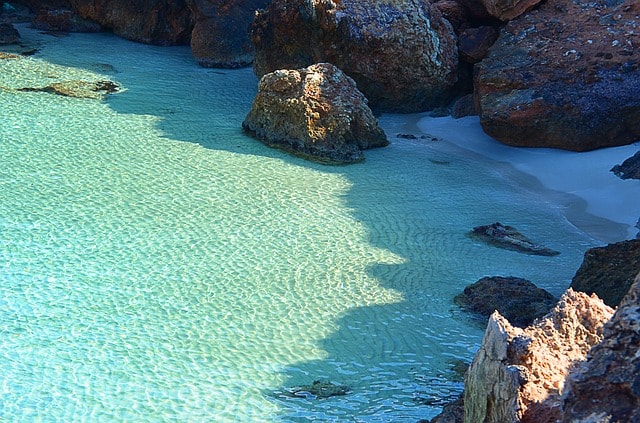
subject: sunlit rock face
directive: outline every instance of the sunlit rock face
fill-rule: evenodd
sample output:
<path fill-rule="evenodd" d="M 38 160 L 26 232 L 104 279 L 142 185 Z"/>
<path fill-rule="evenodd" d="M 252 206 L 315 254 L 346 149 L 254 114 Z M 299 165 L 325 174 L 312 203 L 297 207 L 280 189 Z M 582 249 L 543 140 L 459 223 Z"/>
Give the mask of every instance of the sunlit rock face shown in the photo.
<path fill-rule="evenodd" d="M 551 147 L 579 151 L 629 144 L 640 138 L 640 49 L 640 33 L 637 29 L 637 17 L 640 13 L 640 4 L 634 0 L 599 2 L 583 0 L 551 0 L 507 24 L 486 58 L 476 65 L 474 86 L 482 127 L 489 135 L 509 145 L 532 147 Z"/>
<path fill-rule="evenodd" d="M 366 95 L 372 108 L 388 111 L 405 112 L 421 111 L 449 103 L 457 80 L 458 54 L 455 35 L 451 24 L 443 18 L 441 12 L 428 1 L 388 1 L 274 0 L 268 8 L 257 15 L 252 28 L 252 39 L 256 50 L 254 66 L 255 73 L 260 76 L 278 69 L 296 69 L 320 62 L 332 62 L 356 81 L 359 89 Z"/>
<path fill-rule="evenodd" d="M 268 145 L 279 148 L 316 161 L 331 164 L 351 163 L 363 160 L 363 149 L 388 145 L 387 138 L 367 105 L 367 100 L 357 89 L 354 81 L 333 65 L 326 63 L 320 63 L 304 69 L 294 70 L 279 70 L 262 77 L 252 108 L 243 123 L 245 131 Z"/>
<path fill-rule="evenodd" d="M 618 423 L 640 421 L 640 348 L 640 275 L 637 276 L 629 291 L 620 304 L 611 320 L 604 326 L 604 339 L 590 351 L 588 360 L 581 371 L 574 374 L 568 381 L 562 423 L 592 421 Z"/>
<path fill-rule="evenodd" d="M 466 376 L 464 402 L 466 423 L 489 422 L 501 423 L 510 422 L 529 422 L 556 421 L 560 416 L 565 377 L 580 363 L 584 361 L 590 348 L 602 339 L 603 327 L 614 311 L 595 296 L 591 296 L 569 289 L 562 297 L 551 312 L 527 328 L 521 329 L 513 326 L 496 311 L 491 317 L 480 348 Z"/>

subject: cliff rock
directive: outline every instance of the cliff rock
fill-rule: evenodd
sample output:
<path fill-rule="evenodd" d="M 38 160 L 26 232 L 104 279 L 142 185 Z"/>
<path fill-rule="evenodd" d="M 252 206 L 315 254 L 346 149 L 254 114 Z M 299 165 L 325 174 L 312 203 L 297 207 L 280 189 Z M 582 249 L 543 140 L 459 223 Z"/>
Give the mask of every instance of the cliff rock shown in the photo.
<path fill-rule="evenodd" d="M 533 323 L 535 319 L 544 316 L 553 308 L 557 301 L 555 297 L 543 289 L 539 288 L 531 282 L 525 279 L 514 277 L 503 277 L 496 276 L 482 278 L 473 284 L 466 287 L 462 293 L 455 297 L 455 303 L 472 312 L 488 317 L 496 310 L 510 322 L 517 327 L 525 327 Z"/>
<path fill-rule="evenodd" d="M 591 350 L 587 361 L 582 368 L 568 379 L 564 405 L 563 423 L 593 421 L 615 423 L 640 422 L 640 348 L 640 276 L 639 274 L 629 291 L 620 304 L 612 318 L 604 327 L 604 339 Z"/>
<path fill-rule="evenodd" d="M 270 146 L 277 147 L 314 160 L 326 163 L 349 163 L 363 160 L 363 149 L 388 145 L 387 138 L 367 105 L 367 99 L 357 90 L 355 82 L 332 64 L 320 63 L 304 69 L 294 70 L 278 70 L 262 77 L 251 110 L 242 124 L 245 131 Z"/>
<path fill-rule="evenodd" d="M 591 248 L 585 253 L 583 261 L 572 280 L 571 287 L 575 290 L 585 292 L 589 294 L 594 293 L 608 305 L 615 308 L 627 293 L 640 269 L 640 238 L 607 245 L 603 247 Z"/>
<path fill-rule="evenodd" d="M 421 111 L 443 105 L 451 100 L 457 78 L 458 55 L 455 35 L 450 23 L 443 18 L 441 12 L 428 1 L 378 0 L 367 2 L 352 0 L 333 1 L 329 0 L 274 0 L 267 9 L 258 13 L 252 27 L 252 38 L 255 48 L 254 71 L 259 77 L 277 69 L 294 69 L 320 62 L 331 62 L 356 81 L 359 89 L 368 97 L 371 107 L 386 111 L 405 112 Z"/>
<path fill-rule="evenodd" d="M 465 423 L 550 422 L 560 418 L 561 395 L 567 375 L 579 363 L 584 361 L 590 348 L 602 339 L 603 326 L 614 311 L 595 296 L 589 296 L 569 289 L 550 313 L 525 329 L 515 328 L 497 312 L 491 316 L 480 348 L 467 374 L 465 382 Z"/>
<path fill-rule="evenodd" d="M 585 0 L 549 0 L 539 7 L 509 22 L 504 29 L 484 60 L 476 65 L 474 82 L 476 97 L 483 128 L 489 135 L 509 145 L 532 147 L 550 147 L 578 151 L 628 144 L 640 138 L 640 34 L 637 28 L 640 5 L 636 0 L 595 1 Z"/>
<path fill-rule="evenodd" d="M 269 4 L 271 0 L 187 0 L 193 13 L 195 22 L 191 36 L 191 46 L 194 57 L 201 66 L 208 67 L 220 67 L 231 68 L 249 66 L 253 60 L 253 45 L 249 38 L 249 31 L 257 9 L 262 9 Z"/>

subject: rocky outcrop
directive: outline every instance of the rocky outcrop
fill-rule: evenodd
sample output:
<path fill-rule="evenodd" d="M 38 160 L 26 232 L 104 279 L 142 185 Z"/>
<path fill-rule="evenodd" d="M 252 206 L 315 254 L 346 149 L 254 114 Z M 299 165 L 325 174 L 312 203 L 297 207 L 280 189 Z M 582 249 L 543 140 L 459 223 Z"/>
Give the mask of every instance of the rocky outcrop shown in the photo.
<path fill-rule="evenodd" d="M 466 287 L 463 292 L 455 297 L 454 302 L 469 311 L 488 317 L 496 310 L 510 322 L 517 327 L 525 327 L 532 324 L 534 320 L 545 315 L 553 308 L 558 299 L 545 290 L 538 287 L 528 280 L 515 277 L 503 277 L 495 276 L 482 278 L 473 284 Z"/>
<path fill-rule="evenodd" d="M 586 252 L 582 263 L 572 280 L 571 287 L 575 290 L 585 292 L 589 294 L 594 293 L 610 306 L 616 307 L 627 293 L 640 269 L 640 238 L 607 245 L 603 247 L 591 248 Z"/>
<path fill-rule="evenodd" d="M 322 63 L 298 70 L 279 70 L 262 77 L 251 110 L 243 123 L 244 130 L 269 146 L 277 147 L 307 158 L 326 163 L 350 163 L 363 160 L 363 149 L 388 145 L 387 138 L 367 105 L 367 100 L 357 89 L 354 81 L 332 64 Z"/>
<path fill-rule="evenodd" d="M 250 27 L 257 10 L 266 7 L 272 0 L 187 0 L 193 12 L 195 24 L 191 36 L 191 46 L 194 57 L 201 66 L 208 67 L 220 67 L 231 68 L 249 66 L 253 60 L 253 45 L 249 38 Z"/>
<path fill-rule="evenodd" d="M 76 32 L 99 32 L 102 28 L 97 22 L 83 18 L 76 13 L 69 9 L 57 9 L 41 8 L 37 13 L 32 23 L 34 27 L 40 30 L 47 31 Z"/>
<path fill-rule="evenodd" d="M 508 249 L 528 254 L 547 256 L 554 256 L 559 254 L 559 252 L 535 243 L 519 232 L 516 228 L 496 222 L 496 223 L 474 227 L 469 234 L 472 237 L 483 241 L 500 248 Z"/>
<path fill-rule="evenodd" d="M 543 0 L 479 0 L 483 5 L 489 14 L 503 21 L 508 21 L 513 19 L 530 10 L 540 3 Z"/>
<path fill-rule="evenodd" d="M 475 67 L 475 92 L 482 126 L 489 135 L 509 145 L 533 147 L 551 147 L 579 151 L 628 144 L 640 138 L 640 44 L 637 17 L 640 13 L 640 4 L 634 0 L 620 0 L 601 2 L 586 0 L 548 0 L 537 8 L 508 23 L 488 56 Z"/>
<path fill-rule="evenodd" d="M 14 28 L 12 24 L 8 23 L 0 23 L 0 45 L 7 44 L 13 44 L 19 42 L 21 38 L 19 32 Z"/>
<path fill-rule="evenodd" d="M 587 361 L 582 368 L 568 379 L 564 403 L 564 414 L 562 422 L 600 422 L 623 423 L 640 421 L 640 348 L 640 274 L 634 283 L 611 319 L 604 327 L 604 339 L 591 350 Z"/>
<path fill-rule="evenodd" d="M 622 179 L 640 179 L 640 150 L 631 157 L 625 160 L 622 164 L 614 166 L 611 170 L 614 174 Z"/>
<path fill-rule="evenodd" d="M 518 422 L 542 422 L 555 421 L 561 417 L 561 397 L 564 387 L 564 382 L 569 372 L 585 359 L 590 348 L 602 339 L 603 326 L 614 312 L 595 296 L 589 296 L 569 289 L 550 313 L 533 325 L 523 329 L 514 327 L 497 312 L 491 316 L 480 348 L 466 376 L 464 401 L 465 409 L 464 421 L 468 423 L 487 422 L 497 423 Z"/>
<path fill-rule="evenodd" d="M 364 2 L 355 0 L 274 0 L 267 9 L 258 13 L 252 27 L 252 38 L 255 48 L 254 70 L 258 77 L 278 69 L 294 69 L 320 62 L 331 62 L 356 81 L 359 89 L 368 97 L 371 107 L 386 111 L 405 112 L 423 111 L 450 102 L 457 79 L 458 56 L 455 35 L 451 26 L 442 16 L 440 11 L 428 1 L 410 1 L 394 0 Z"/>

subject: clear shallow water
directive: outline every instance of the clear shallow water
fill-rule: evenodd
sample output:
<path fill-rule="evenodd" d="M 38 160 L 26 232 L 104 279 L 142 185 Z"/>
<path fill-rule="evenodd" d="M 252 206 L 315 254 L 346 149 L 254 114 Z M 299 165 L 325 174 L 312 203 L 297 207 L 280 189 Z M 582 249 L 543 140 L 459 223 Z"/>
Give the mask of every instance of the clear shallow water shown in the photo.
<path fill-rule="evenodd" d="M 0 369 L 0 419 L 11 421 L 298 421 L 411 422 L 437 414 L 440 403 L 461 391 L 452 363 L 471 360 L 484 328 L 454 307 L 452 297 L 485 274 L 525 276 L 558 296 L 565 289 L 592 241 L 567 223 L 558 207 L 504 179 L 500 166 L 442 143 L 393 137 L 404 129 L 402 116 L 381 117 L 393 145 L 368 152 L 366 163 L 344 167 L 323 167 L 267 148 L 242 134 L 239 128 L 255 93 L 256 82 L 250 70 L 224 71 L 197 68 L 187 49 L 143 46 L 102 34 L 53 38 L 22 28 L 23 37 L 41 43 L 41 53 L 18 61 L 0 60 Z M 478 244 L 465 236 L 470 227 L 498 220 L 516 226 L 533 239 L 563 252 L 558 258 L 527 256 Z M 107 78 L 122 84 L 127 90 L 101 101 L 14 90 L 69 79 L 96 80 Z M 350 386 L 350 395 L 327 399 L 289 398 L 287 388 L 325 379 Z"/>

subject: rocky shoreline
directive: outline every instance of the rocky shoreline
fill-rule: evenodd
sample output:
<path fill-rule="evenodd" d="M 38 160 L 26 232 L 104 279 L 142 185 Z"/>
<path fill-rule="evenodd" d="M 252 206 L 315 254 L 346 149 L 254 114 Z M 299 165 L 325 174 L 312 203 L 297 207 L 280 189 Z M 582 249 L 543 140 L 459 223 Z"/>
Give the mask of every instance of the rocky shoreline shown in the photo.
<path fill-rule="evenodd" d="M 324 163 L 339 164 L 363 161 L 363 150 L 389 143 L 374 117 L 377 112 L 431 112 L 459 116 L 478 114 L 484 132 L 508 146 L 547 147 L 577 151 L 632 144 L 640 139 L 640 5 L 634 0 L 591 1 L 575 0 L 522 1 L 466 0 L 360 2 L 352 0 L 255 0 L 233 1 L 196 0 L 152 1 L 23 0 L 3 5 L 0 26 L 0 44 L 20 44 L 20 36 L 12 23 L 31 21 L 35 27 L 52 33 L 110 31 L 129 40 L 161 45 L 190 44 L 195 59 L 201 66 L 231 68 L 252 65 L 261 80 L 258 95 L 243 125 L 245 131 L 266 143 Z M 637 351 L 640 347 L 637 313 L 640 295 L 639 240 L 630 240 L 588 251 L 570 289 L 550 313 L 532 323 L 529 318 L 516 322 L 525 328 L 515 328 L 499 314 L 491 315 L 483 344 L 467 376 L 464 401 L 457 404 L 451 420 L 441 416 L 432 421 L 586 421 L 590 418 L 616 422 L 639 420 L 640 398 Z M 638 154 L 610 170 L 623 179 L 637 179 Z M 114 87 L 95 86 L 81 87 L 85 96 L 102 96 Z M 574 289 L 597 294 L 609 306 L 618 308 L 613 316 L 597 297 L 574 293 Z M 514 237 L 508 226 L 503 235 L 530 246 L 528 238 Z M 534 254 L 554 255 L 554 251 L 533 245 Z M 37 89 L 70 95 L 56 86 Z M 578 355 L 561 355 L 568 350 L 580 350 Z M 26 46 L 20 54 L 34 54 Z M 553 368 L 559 360 L 567 365 Z M 543 295 L 546 308 L 551 300 Z"/>

